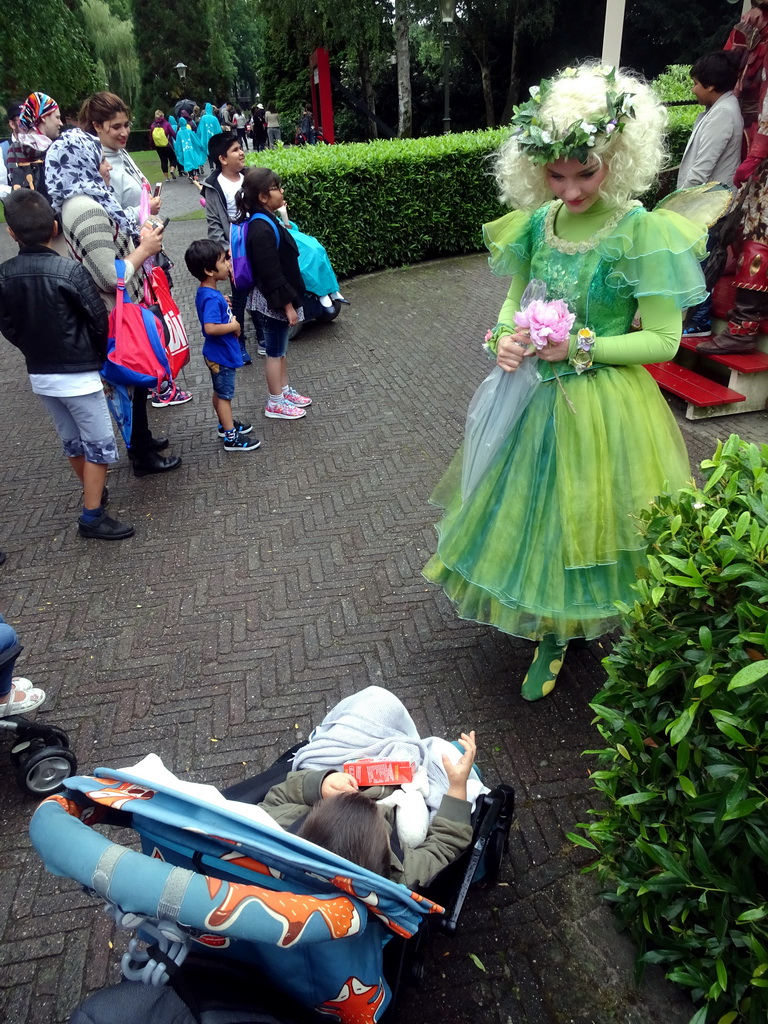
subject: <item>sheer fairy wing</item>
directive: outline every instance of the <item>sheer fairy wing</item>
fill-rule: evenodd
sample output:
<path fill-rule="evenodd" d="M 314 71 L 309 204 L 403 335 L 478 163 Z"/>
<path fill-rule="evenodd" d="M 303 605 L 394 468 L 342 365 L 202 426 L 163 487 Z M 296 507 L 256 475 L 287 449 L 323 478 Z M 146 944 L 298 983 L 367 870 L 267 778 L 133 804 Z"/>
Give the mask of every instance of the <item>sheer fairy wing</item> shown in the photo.
<path fill-rule="evenodd" d="M 671 193 L 659 202 L 654 210 L 668 210 L 686 218 L 699 225 L 709 228 L 714 224 L 727 212 L 733 201 L 735 194 L 724 184 L 717 182 L 710 182 L 704 184 L 677 190 Z"/>

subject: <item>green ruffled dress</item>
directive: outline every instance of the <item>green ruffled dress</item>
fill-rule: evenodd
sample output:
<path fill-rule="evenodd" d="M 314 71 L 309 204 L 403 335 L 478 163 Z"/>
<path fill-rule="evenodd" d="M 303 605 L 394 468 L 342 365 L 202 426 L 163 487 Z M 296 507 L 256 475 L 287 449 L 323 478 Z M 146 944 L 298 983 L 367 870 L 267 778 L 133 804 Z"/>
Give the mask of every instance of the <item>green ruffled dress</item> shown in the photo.
<path fill-rule="evenodd" d="M 638 302 L 644 296 L 672 298 L 676 310 L 697 304 L 706 295 L 700 266 L 705 236 L 701 228 L 671 212 L 645 210 L 638 205 L 604 214 L 601 227 L 589 239 L 569 242 L 555 236 L 554 227 L 562 204 L 554 201 L 532 214 L 516 211 L 484 227 L 493 272 L 518 281 L 518 296 L 527 280 L 538 277 L 548 285 L 547 299 L 564 299 L 576 316 L 573 333 L 585 325 L 597 334 L 594 368 L 578 376 L 567 361 L 553 364 L 538 360 L 542 383 L 472 493 L 461 502 L 462 449 L 431 498 L 446 511 L 437 527 L 438 549 L 423 571 L 427 579 L 442 586 L 462 618 L 490 624 L 505 632 L 534 640 L 553 633 L 561 643 L 575 637 L 595 638 L 618 625 L 617 601 L 631 601 L 637 566 L 644 560 L 644 546 L 632 515 L 663 490 L 683 486 L 690 478 L 688 457 L 680 431 L 655 382 L 641 364 L 672 356 L 654 352 L 654 335 L 629 333 Z M 576 412 L 571 412 L 554 377 L 555 369 Z"/>

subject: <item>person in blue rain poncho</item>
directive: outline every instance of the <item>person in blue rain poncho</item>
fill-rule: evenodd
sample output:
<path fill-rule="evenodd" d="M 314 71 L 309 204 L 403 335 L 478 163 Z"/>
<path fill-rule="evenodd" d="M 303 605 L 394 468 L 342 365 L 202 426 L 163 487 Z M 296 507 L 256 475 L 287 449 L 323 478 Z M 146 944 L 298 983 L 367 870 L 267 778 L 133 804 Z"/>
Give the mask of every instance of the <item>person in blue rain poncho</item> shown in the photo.
<path fill-rule="evenodd" d="M 213 111 L 213 107 L 211 103 L 205 103 L 205 111 L 198 124 L 196 136 L 202 151 L 208 156 L 210 139 L 223 131 L 220 123 Z M 211 171 L 216 169 L 213 163 L 211 163 Z"/>
<path fill-rule="evenodd" d="M 188 174 L 192 174 L 198 171 L 205 163 L 208 151 L 200 147 L 197 134 L 193 131 L 185 118 L 179 117 L 178 128 L 175 144 L 177 159 L 183 171 Z"/>

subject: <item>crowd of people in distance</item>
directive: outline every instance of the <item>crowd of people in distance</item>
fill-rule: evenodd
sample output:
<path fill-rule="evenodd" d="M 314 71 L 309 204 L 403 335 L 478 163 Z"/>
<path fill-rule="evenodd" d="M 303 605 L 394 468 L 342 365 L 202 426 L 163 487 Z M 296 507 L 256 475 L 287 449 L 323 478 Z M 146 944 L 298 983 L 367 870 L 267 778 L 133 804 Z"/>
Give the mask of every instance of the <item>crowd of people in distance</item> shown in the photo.
<path fill-rule="evenodd" d="M 280 113 L 274 103 L 269 103 L 266 108 L 259 101 L 249 108 L 226 101 L 216 108 L 212 103 L 206 103 L 203 110 L 191 101 L 182 100 L 175 104 L 174 113 L 166 115 L 163 110 L 157 109 L 149 128 L 150 140 L 160 159 L 161 170 L 166 180 L 175 178 L 177 172 L 197 177 L 203 173 L 203 168 L 208 158 L 208 143 L 213 135 L 223 132 L 238 140 L 244 152 L 272 149 L 283 142 Z M 311 107 L 305 104 L 301 110 L 293 143 L 299 144 L 315 144 L 323 135 L 315 129 L 314 117 Z"/>

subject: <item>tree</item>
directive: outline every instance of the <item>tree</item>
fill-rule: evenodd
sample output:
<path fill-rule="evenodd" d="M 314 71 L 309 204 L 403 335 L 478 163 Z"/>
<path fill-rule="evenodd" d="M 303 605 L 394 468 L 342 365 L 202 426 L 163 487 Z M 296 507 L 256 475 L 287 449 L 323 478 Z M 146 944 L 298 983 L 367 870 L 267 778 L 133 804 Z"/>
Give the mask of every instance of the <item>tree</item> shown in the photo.
<path fill-rule="evenodd" d="M 36 0 L 35 4 L 25 5 L 23 16 L 0 18 L 0 102 L 5 103 L 23 98 L 33 91 L 43 91 L 49 94 L 67 111 L 77 111 L 83 98 L 99 86 L 95 59 L 90 42 L 83 28 L 79 0 Z"/>
<path fill-rule="evenodd" d="M 395 51 L 397 64 L 398 96 L 398 136 L 402 138 L 410 138 L 413 134 L 413 123 L 409 29 L 409 14 L 407 0 L 394 0 Z"/>
<path fill-rule="evenodd" d="M 248 95 L 251 104 L 261 90 L 257 69 L 262 60 L 263 50 L 262 41 L 263 29 L 254 0 L 232 0 L 230 21 L 231 43 L 235 68 L 235 74 L 237 86 L 236 93 L 238 97 Z"/>
<path fill-rule="evenodd" d="M 135 104 L 138 99 L 140 84 L 140 70 L 134 35 L 133 18 L 124 19 L 116 15 L 105 0 L 82 0 L 84 24 L 96 56 L 100 75 L 109 90 L 118 94 L 130 104 Z"/>
<path fill-rule="evenodd" d="M 708 52 L 722 48 L 730 30 L 740 18 L 741 4 L 735 5 L 727 0 L 677 0 L 672 7 L 664 0 L 635 0 L 627 5 L 622 50 L 622 62 L 641 71 L 648 77 L 656 77 L 668 64 L 689 64 Z M 648 47 L 648 39 L 653 39 L 653 47 Z"/>
<path fill-rule="evenodd" d="M 485 113 L 485 122 L 487 127 L 494 127 L 496 123 L 491 77 L 491 68 L 492 56 L 499 42 L 513 38 L 511 28 L 511 16 L 514 9 L 508 0 L 473 0 L 462 4 L 457 11 L 455 22 L 459 35 L 466 43 L 479 66 L 480 70 Z"/>
<path fill-rule="evenodd" d="M 319 46 L 324 46 L 331 51 L 338 62 L 349 56 L 348 66 L 353 67 L 360 81 L 364 100 L 371 113 L 375 114 L 376 100 L 371 68 L 377 57 L 392 49 L 391 12 L 381 0 L 350 0 L 342 5 L 336 0 L 290 0 L 277 4 L 270 0 L 255 0 L 271 41 L 276 47 L 278 40 L 289 37 L 300 40 L 303 46 L 302 60 L 306 61 L 310 52 Z M 265 51 L 265 66 L 261 72 L 265 82 L 270 78 L 286 78 L 279 67 L 267 67 Z M 373 137 L 377 134 L 376 123 L 370 118 L 369 131 Z"/>
<path fill-rule="evenodd" d="M 148 120 L 156 107 L 166 108 L 182 97 L 188 97 L 202 104 L 210 99 L 221 100 L 229 97 L 234 77 L 234 64 L 229 32 L 230 0 L 174 0 L 173 4 L 159 4 L 154 0 L 134 0 L 135 10 L 136 46 L 141 57 L 142 77 L 139 106 L 141 119 Z M 175 70 L 178 62 L 187 65 L 186 78 L 182 83 Z"/>

